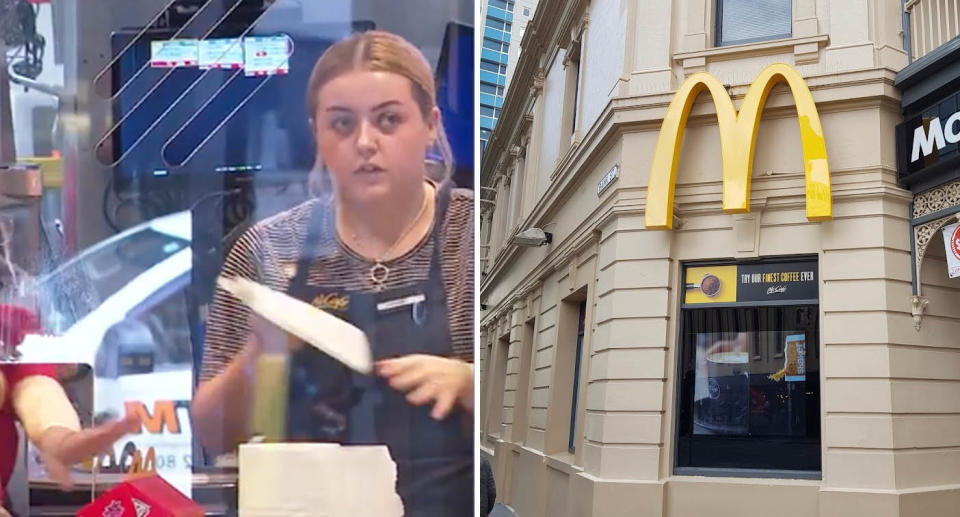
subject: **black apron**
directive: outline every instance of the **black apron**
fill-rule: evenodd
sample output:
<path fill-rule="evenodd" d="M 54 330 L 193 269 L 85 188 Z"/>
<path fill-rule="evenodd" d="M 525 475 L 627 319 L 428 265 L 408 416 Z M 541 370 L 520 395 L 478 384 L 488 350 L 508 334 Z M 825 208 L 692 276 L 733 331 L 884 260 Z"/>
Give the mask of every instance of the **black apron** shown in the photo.
<path fill-rule="evenodd" d="M 382 378 L 357 374 L 313 347 L 305 346 L 292 353 L 287 435 L 290 441 L 333 442 L 352 445 L 386 444 L 398 468 L 397 490 L 403 502 L 406 517 L 468 516 L 473 513 L 473 444 L 472 417 L 459 408 L 441 422 L 430 418 L 431 405 L 416 407 L 407 402 L 404 394 L 392 389 Z M 439 234 L 449 202 L 451 182 L 447 181 L 438 187 L 434 228 L 430 236 L 434 249 L 427 280 L 406 287 L 375 292 L 332 290 L 308 285 L 307 278 L 313 256 L 331 252 L 336 246 L 331 206 L 320 204 L 314 208 L 301 260 L 288 291 L 291 296 L 315 305 L 319 299 L 324 309 L 362 329 L 370 340 L 374 361 L 416 354 L 451 356 L 452 346 L 440 258 Z"/>

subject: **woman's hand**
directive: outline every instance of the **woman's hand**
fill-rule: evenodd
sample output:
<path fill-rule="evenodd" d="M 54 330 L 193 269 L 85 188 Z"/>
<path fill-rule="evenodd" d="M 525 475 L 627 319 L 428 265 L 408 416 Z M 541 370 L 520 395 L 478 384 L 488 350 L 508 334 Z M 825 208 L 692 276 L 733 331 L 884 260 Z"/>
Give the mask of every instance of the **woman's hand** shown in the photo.
<path fill-rule="evenodd" d="M 473 365 L 460 360 L 431 355 L 416 354 L 377 362 L 375 366 L 376 374 L 386 379 L 392 388 L 407 393 L 406 398 L 412 405 L 434 404 L 430 415 L 437 420 L 442 420 L 450 413 L 456 403 L 469 410 L 473 410 Z"/>
<path fill-rule="evenodd" d="M 57 482 L 64 489 L 70 489 L 73 485 L 69 471 L 69 467 L 89 457 L 100 454 L 109 448 L 124 435 L 137 431 L 141 424 L 138 416 L 130 414 L 123 419 L 88 429 L 78 431 L 59 426 L 55 426 L 44 431 L 37 442 L 45 466 L 50 478 Z"/>

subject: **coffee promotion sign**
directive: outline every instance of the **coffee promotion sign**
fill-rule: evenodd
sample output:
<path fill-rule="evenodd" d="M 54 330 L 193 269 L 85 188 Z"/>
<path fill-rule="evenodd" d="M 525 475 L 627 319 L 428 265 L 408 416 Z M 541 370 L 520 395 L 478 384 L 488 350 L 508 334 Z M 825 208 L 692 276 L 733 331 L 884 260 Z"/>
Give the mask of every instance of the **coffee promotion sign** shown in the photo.
<path fill-rule="evenodd" d="M 778 302 L 816 300 L 818 296 L 817 262 L 802 261 L 798 262 L 766 263 L 687 267 L 685 275 L 684 304 L 694 304 Z"/>

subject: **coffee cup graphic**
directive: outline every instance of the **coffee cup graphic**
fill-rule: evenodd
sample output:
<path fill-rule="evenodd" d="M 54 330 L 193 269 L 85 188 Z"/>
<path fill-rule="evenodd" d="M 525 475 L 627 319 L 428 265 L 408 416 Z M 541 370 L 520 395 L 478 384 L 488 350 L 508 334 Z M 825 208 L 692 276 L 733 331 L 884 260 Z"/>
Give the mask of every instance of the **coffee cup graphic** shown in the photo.
<path fill-rule="evenodd" d="M 701 434 L 746 434 L 749 428 L 750 358 L 746 351 L 727 351 L 708 354 L 706 358 L 705 380 L 708 390 L 708 396 L 696 402 L 695 415 L 695 424 Z"/>
<path fill-rule="evenodd" d="M 686 289 L 698 289 L 706 296 L 711 298 L 717 296 L 721 290 L 722 284 L 719 277 L 711 273 L 705 273 L 702 278 L 699 284 L 695 284 L 689 283 L 685 285 Z"/>

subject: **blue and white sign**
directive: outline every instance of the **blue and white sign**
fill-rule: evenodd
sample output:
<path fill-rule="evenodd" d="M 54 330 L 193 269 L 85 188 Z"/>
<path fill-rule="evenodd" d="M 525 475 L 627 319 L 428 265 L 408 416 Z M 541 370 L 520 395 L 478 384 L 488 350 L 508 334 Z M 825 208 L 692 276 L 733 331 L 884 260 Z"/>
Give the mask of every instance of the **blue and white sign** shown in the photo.
<path fill-rule="evenodd" d="M 151 41 L 151 55 L 150 66 L 155 68 L 193 67 L 198 65 L 199 44 L 197 39 L 178 39 L 176 40 L 161 40 Z"/>
<path fill-rule="evenodd" d="M 287 35 L 279 35 L 275 36 L 249 37 L 243 39 L 244 53 L 244 68 L 246 76 L 258 76 L 280 74 L 286 74 L 289 70 L 289 57 L 292 52 L 292 41 Z"/>
<path fill-rule="evenodd" d="M 619 175 L 619 165 L 614 165 L 608 173 L 599 181 L 598 186 L 598 196 L 602 195 L 602 194 L 612 183 L 618 179 Z"/>

